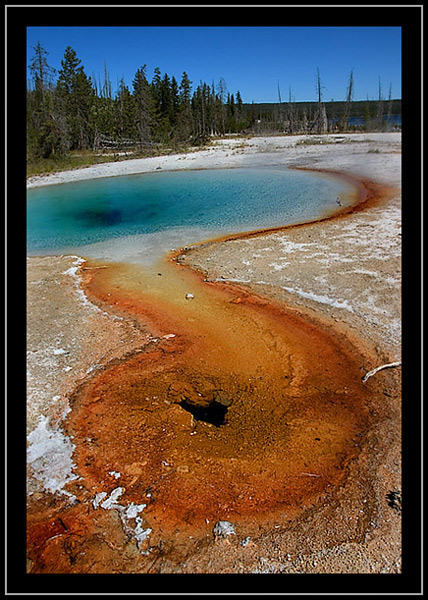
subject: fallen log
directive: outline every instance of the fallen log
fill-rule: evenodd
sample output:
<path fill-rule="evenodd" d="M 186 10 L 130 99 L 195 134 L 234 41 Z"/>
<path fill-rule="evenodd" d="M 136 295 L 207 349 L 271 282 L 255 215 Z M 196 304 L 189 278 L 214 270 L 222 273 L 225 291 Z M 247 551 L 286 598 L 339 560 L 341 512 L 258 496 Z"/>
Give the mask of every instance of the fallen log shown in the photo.
<path fill-rule="evenodd" d="M 362 379 L 363 384 L 367 379 L 375 374 L 379 371 L 388 368 L 397 367 L 402 365 L 401 361 L 397 361 L 397 362 L 390 363 L 382 365 L 366 373 Z"/>

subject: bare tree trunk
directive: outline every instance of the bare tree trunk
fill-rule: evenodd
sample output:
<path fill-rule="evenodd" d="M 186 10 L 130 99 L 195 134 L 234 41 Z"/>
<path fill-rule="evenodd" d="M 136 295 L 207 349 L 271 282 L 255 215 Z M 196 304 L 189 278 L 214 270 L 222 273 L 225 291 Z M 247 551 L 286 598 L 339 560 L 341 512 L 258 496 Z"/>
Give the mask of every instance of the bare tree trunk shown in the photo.
<path fill-rule="evenodd" d="M 318 98 L 318 107 L 316 120 L 317 122 L 317 132 L 320 134 L 326 132 L 328 128 L 328 124 L 326 112 L 325 105 L 322 104 L 322 90 L 323 86 L 322 86 L 320 77 L 319 68 L 317 68 L 317 79 L 316 86 Z"/>
<path fill-rule="evenodd" d="M 353 77 L 353 71 L 351 70 L 348 88 L 347 91 L 346 103 L 345 108 L 345 113 L 343 118 L 343 122 L 342 126 L 343 130 L 346 130 L 348 126 L 348 122 L 350 115 L 351 101 L 352 103 L 353 93 L 354 82 Z"/>
<path fill-rule="evenodd" d="M 223 136 L 225 132 L 225 98 L 227 90 L 226 80 L 222 77 L 221 77 L 217 87 L 219 95 L 221 105 L 221 109 L 222 131 Z"/>
<path fill-rule="evenodd" d="M 391 119 L 392 113 L 392 84 L 390 84 L 389 93 L 388 104 L 387 121 L 387 125 L 388 129 L 391 129 L 392 127 Z"/>
<path fill-rule="evenodd" d="M 278 102 L 279 100 L 278 109 L 278 120 L 280 131 L 282 132 L 284 128 L 282 109 L 282 101 L 279 83 L 279 80 L 278 82 Z"/>
<path fill-rule="evenodd" d="M 379 130 L 382 130 L 383 120 L 383 102 L 381 86 L 381 81 L 379 76 L 379 93 L 377 109 L 377 121 Z"/>
<path fill-rule="evenodd" d="M 292 99 L 291 86 L 289 88 L 289 96 L 288 111 L 289 129 L 289 133 L 292 134 L 295 132 L 296 126 L 296 120 L 295 109 L 294 104 Z"/>

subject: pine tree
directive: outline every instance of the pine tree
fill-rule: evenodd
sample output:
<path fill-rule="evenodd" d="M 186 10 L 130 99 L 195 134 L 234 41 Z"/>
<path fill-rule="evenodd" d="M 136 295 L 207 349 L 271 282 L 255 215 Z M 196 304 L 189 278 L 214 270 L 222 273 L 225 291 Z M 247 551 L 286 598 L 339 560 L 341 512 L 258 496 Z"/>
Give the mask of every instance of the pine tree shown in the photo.
<path fill-rule="evenodd" d="M 158 131 L 161 143 L 168 144 L 170 140 L 172 131 L 173 109 L 173 105 L 171 89 L 171 82 L 166 72 L 160 84 L 160 117 L 158 125 Z"/>
<path fill-rule="evenodd" d="M 146 78 L 146 65 L 143 65 L 136 73 L 133 82 L 133 92 L 135 104 L 135 125 L 138 132 L 140 148 L 142 149 L 146 147 L 151 146 L 152 142 L 151 130 L 152 118 L 152 103 L 150 87 Z"/>
<path fill-rule="evenodd" d="M 116 98 L 116 129 L 118 137 L 122 140 L 127 139 L 131 140 L 137 137 L 137 130 L 135 124 L 135 100 L 125 83 L 123 78 L 120 82 L 118 92 Z"/>
<path fill-rule="evenodd" d="M 86 149 L 92 144 L 94 124 L 91 118 L 93 111 L 91 110 L 95 96 L 91 81 L 85 73 L 83 67 L 74 50 L 69 45 L 65 51 L 64 58 L 61 62 L 62 68 L 59 72 L 57 87 L 59 97 L 61 98 L 63 108 L 65 112 L 70 148 Z"/>
<path fill-rule="evenodd" d="M 195 91 L 192 98 L 192 111 L 195 125 L 194 138 L 194 143 L 205 143 L 209 135 L 209 129 L 207 109 L 207 84 L 201 81 L 200 84 Z"/>
<path fill-rule="evenodd" d="M 191 104 L 191 82 L 186 72 L 183 73 L 179 89 L 179 108 L 177 120 L 176 134 L 179 141 L 188 141 L 193 131 L 193 122 Z"/>
<path fill-rule="evenodd" d="M 181 106 L 186 109 L 190 108 L 191 96 L 191 86 L 192 82 L 190 81 L 188 75 L 184 70 L 179 88 L 180 92 L 180 98 Z"/>
<path fill-rule="evenodd" d="M 47 117 L 44 121 L 40 130 L 41 139 L 40 137 L 42 151 L 44 157 L 57 156 L 64 156 L 68 150 L 67 135 L 67 129 L 66 120 L 62 108 L 60 99 L 54 89 L 47 97 L 46 105 L 47 111 Z"/>
<path fill-rule="evenodd" d="M 56 70 L 48 64 L 47 59 L 48 52 L 38 42 L 34 48 L 35 53 L 30 65 L 30 70 L 32 74 L 34 85 L 34 91 L 28 90 L 27 97 L 27 144 L 30 151 L 45 158 L 55 155 L 63 155 L 67 150 L 66 127 L 65 120 L 62 114 L 60 101 L 52 84 L 52 79 Z"/>
<path fill-rule="evenodd" d="M 30 64 L 30 70 L 32 73 L 34 84 L 34 88 L 36 92 L 40 97 L 40 102 L 43 102 L 46 91 L 49 90 L 52 78 L 55 73 L 55 69 L 48 65 L 47 58 L 48 52 L 42 47 L 40 42 L 37 42 L 36 46 L 33 47 L 34 51 L 34 56 Z"/>
<path fill-rule="evenodd" d="M 170 120 L 172 129 L 174 130 L 177 124 L 178 117 L 179 113 L 180 100 L 179 95 L 179 89 L 178 84 L 174 76 L 172 76 L 171 81 L 171 87 L 170 91 L 171 97 L 171 113 Z"/>
<path fill-rule="evenodd" d="M 204 127 L 204 111 L 203 106 L 202 87 L 200 83 L 194 92 L 192 99 L 192 111 L 195 125 L 195 129 L 194 133 L 195 137 L 199 137 L 203 135 Z"/>
<path fill-rule="evenodd" d="M 239 129 L 240 127 L 241 129 L 241 120 L 243 116 L 243 103 L 239 89 L 236 94 L 236 117 Z"/>
<path fill-rule="evenodd" d="M 236 132 L 236 110 L 234 96 L 233 94 L 228 94 L 227 105 L 227 125 L 226 129 L 230 132 Z"/>
<path fill-rule="evenodd" d="M 154 74 L 150 85 L 151 103 L 151 110 L 152 132 L 153 141 L 159 142 L 160 138 L 158 132 L 160 128 L 162 117 L 162 83 L 161 72 L 158 66 L 154 70 Z"/>
<path fill-rule="evenodd" d="M 92 146 L 94 124 L 91 118 L 91 108 L 93 104 L 95 96 L 91 81 L 84 72 L 83 67 L 79 67 L 77 71 L 74 95 L 75 95 L 76 119 L 76 128 L 78 136 L 78 149 L 85 149 Z"/>

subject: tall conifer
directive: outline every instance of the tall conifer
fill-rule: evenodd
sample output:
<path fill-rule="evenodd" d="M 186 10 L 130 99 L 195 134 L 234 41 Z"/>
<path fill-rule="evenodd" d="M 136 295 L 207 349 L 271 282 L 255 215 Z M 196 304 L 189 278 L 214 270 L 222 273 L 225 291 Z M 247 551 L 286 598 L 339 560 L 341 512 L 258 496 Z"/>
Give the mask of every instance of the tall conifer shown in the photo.
<path fill-rule="evenodd" d="M 65 51 L 64 58 L 61 62 L 62 69 L 59 72 L 57 88 L 65 113 L 70 147 L 82 149 L 87 148 L 92 144 L 93 132 L 93 124 L 91 118 L 91 108 L 95 96 L 91 81 L 85 73 L 83 67 L 74 50 L 69 45 Z"/>
<path fill-rule="evenodd" d="M 133 82 L 133 93 L 135 101 L 135 124 L 138 132 L 140 148 L 142 149 L 151 145 L 152 141 L 151 129 L 152 119 L 152 106 L 150 88 L 146 76 L 146 65 L 144 65 L 137 70 Z"/>

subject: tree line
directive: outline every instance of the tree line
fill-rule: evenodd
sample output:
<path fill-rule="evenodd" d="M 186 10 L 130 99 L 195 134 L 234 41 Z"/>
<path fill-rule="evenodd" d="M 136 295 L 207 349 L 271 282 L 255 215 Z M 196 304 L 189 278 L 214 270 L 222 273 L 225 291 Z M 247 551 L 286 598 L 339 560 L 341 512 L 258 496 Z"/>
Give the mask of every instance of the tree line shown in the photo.
<path fill-rule="evenodd" d="M 278 83 L 278 103 L 262 103 L 250 106 L 244 105 L 244 112 L 248 109 L 251 113 L 250 123 L 252 131 L 259 134 L 279 133 L 294 134 L 319 134 L 337 132 L 362 131 L 389 131 L 397 127 L 401 127 L 401 100 L 392 99 L 392 89 L 390 85 L 387 99 L 384 96 L 379 78 L 378 96 L 377 100 L 354 101 L 354 77 L 351 69 L 345 96 L 345 100 L 325 102 L 323 98 L 323 88 L 318 68 L 315 88 L 317 101 L 311 102 L 294 102 L 290 86 L 288 102 L 283 102 L 280 89 Z"/>
<path fill-rule="evenodd" d="M 88 76 L 76 53 L 69 45 L 66 49 L 58 73 L 48 63 L 46 51 L 39 42 L 34 48 L 34 55 L 29 65 L 32 78 L 27 88 L 27 151 L 29 155 L 46 158 L 64 154 L 70 150 L 137 147 L 143 151 L 154 146 L 175 147 L 186 144 L 201 144 L 211 135 L 222 135 L 241 131 L 250 125 L 244 116 L 242 99 L 239 90 L 235 94 L 228 92 L 225 81 L 222 77 L 217 85 L 201 82 L 193 91 L 191 81 L 184 70 L 180 82 L 156 68 L 150 83 L 147 78 L 146 65 L 142 65 L 136 72 L 130 90 L 122 78 L 114 95 L 106 68 L 103 84 Z"/>
<path fill-rule="evenodd" d="M 353 101 L 348 110 L 345 101 L 327 101 L 321 113 L 321 119 L 318 119 L 319 110 L 317 102 L 276 103 L 261 103 L 250 105 L 244 104 L 244 113 L 251 112 L 253 116 L 250 131 L 257 134 L 311 134 L 362 131 L 368 132 L 379 131 L 388 131 L 401 128 L 401 100 L 382 99 L 381 103 L 377 100 L 367 100 Z"/>
<path fill-rule="evenodd" d="M 162 148 L 179 148 L 184 146 L 205 144 L 213 135 L 224 135 L 230 133 L 321 133 L 352 130 L 357 125 L 351 125 L 352 117 L 359 116 L 365 130 L 386 130 L 392 127 L 392 115 L 398 110 L 401 118 L 401 101 L 392 100 L 390 87 L 388 100 L 383 97 L 379 78 L 379 96 L 377 100 L 364 102 L 364 111 L 361 102 L 353 102 L 354 78 L 351 70 L 344 102 L 325 102 L 323 98 L 323 86 L 318 68 L 315 88 L 317 102 L 295 103 L 290 88 L 288 102 L 283 102 L 278 83 L 278 102 L 271 104 L 243 103 L 240 92 L 230 93 L 223 77 L 217 84 L 201 82 L 195 88 L 184 70 L 180 81 L 155 67 L 152 81 L 148 81 L 146 65 L 142 65 L 135 73 L 131 89 L 121 80 L 114 95 L 106 66 L 103 82 L 87 75 L 81 61 L 71 47 L 67 46 L 58 72 L 47 62 L 48 53 L 39 42 L 33 48 L 34 54 L 30 63 L 31 80 L 27 88 L 27 154 L 29 158 L 47 158 L 64 156 L 71 150 L 137 149 L 143 153 L 152 152 Z M 364 113 L 356 115 L 357 108 Z"/>

